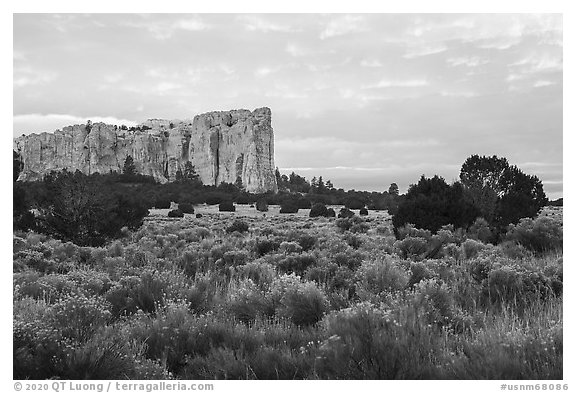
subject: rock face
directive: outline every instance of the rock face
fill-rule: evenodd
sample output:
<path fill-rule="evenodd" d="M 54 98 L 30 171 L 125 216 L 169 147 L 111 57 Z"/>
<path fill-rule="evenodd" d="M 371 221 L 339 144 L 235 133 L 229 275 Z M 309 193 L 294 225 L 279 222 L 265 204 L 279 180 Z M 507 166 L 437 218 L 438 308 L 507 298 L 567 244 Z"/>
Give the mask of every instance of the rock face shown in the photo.
<path fill-rule="evenodd" d="M 274 171 L 274 137 L 271 125 L 271 112 L 269 108 L 260 108 L 253 111 L 243 110 L 211 112 L 195 116 L 192 121 L 150 119 L 142 124 L 134 131 L 124 130 L 116 126 L 99 123 L 69 126 L 51 133 L 33 134 L 16 138 L 13 149 L 21 155 L 23 162 L 23 169 L 18 180 L 39 180 L 49 171 L 67 169 L 71 171 L 79 170 L 86 174 L 98 173 L 121 172 L 127 155 L 132 156 L 138 173 L 152 176 L 160 182 L 175 181 L 177 170 L 183 170 L 187 160 L 192 162 L 204 185 L 217 185 L 223 182 L 234 183 L 240 180 L 247 191 L 254 192 L 278 191 Z"/>

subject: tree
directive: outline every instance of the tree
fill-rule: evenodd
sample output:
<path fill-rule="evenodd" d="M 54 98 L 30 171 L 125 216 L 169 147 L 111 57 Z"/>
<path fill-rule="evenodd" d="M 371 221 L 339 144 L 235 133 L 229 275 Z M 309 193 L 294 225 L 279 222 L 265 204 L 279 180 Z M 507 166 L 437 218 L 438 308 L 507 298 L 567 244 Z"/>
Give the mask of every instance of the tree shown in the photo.
<path fill-rule="evenodd" d="M 395 183 L 391 183 L 390 188 L 389 186 L 388 192 L 390 195 L 397 196 L 399 195 L 399 189 L 397 184 Z"/>
<path fill-rule="evenodd" d="M 466 228 L 473 223 L 478 215 L 478 211 L 464 196 L 464 188 L 459 182 L 449 186 L 442 177 L 436 176 L 432 178 L 426 178 L 422 175 L 418 183 L 410 186 L 404 198 L 400 203 L 397 211 L 393 218 L 394 231 L 406 224 L 410 223 L 421 229 L 427 229 L 435 232 L 445 225 L 452 224 L 456 227 Z"/>
<path fill-rule="evenodd" d="M 125 160 L 122 173 L 128 178 L 133 176 L 136 175 L 136 165 L 135 167 L 134 161 L 131 155 L 128 155 Z"/>
<path fill-rule="evenodd" d="M 326 189 L 325 183 L 324 182 L 322 177 L 321 175 L 318 179 L 317 188 L 317 193 L 320 194 L 324 193 Z"/>
<path fill-rule="evenodd" d="M 82 246 L 101 246 L 107 239 L 120 236 L 120 229 L 125 226 L 134 229 L 141 225 L 143 217 L 149 213 L 143 200 L 137 196 L 122 192 L 117 192 L 108 186 L 98 176 L 87 176 L 78 171 L 72 173 L 65 170 L 60 172 L 52 172 L 45 176 L 43 183 L 46 190 L 46 197 L 39 206 L 40 214 L 40 230 L 64 241 L 71 241 Z"/>
<path fill-rule="evenodd" d="M 466 195 L 478 209 L 481 215 L 492 225 L 498 226 L 502 230 L 509 224 L 514 224 L 524 217 L 534 217 L 546 203 L 547 199 L 540 180 L 535 176 L 525 175 L 517 166 L 510 166 L 505 158 L 472 155 L 463 163 L 460 174 L 461 181 L 466 191 Z"/>

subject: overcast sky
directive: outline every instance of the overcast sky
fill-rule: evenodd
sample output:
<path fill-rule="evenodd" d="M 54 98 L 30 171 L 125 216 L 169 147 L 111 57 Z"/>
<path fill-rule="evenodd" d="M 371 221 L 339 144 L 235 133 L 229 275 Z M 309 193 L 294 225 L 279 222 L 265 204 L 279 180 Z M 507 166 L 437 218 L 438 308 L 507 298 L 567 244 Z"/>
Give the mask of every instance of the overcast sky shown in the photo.
<path fill-rule="evenodd" d="M 339 188 L 382 191 L 395 181 L 403 192 L 422 175 L 440 174 L 449 182 L 457 179 L 462 162 L 472 154 L 503 156 L 527 173 L 539 176 L 550 199 L 562 197 L 562 128 L 563 36 L 561 15 L 467 14 L 331 14 L 210 15 L 18 14 L 14 16 L 14 135 L 51 130 L 88 120 L 127 125 L 151 118 L 189 118 L 208 111 L 268 106 L 272 109 L 276 164 L 284 174 L 293 170 L 309 179 L 321 175 Z"/>

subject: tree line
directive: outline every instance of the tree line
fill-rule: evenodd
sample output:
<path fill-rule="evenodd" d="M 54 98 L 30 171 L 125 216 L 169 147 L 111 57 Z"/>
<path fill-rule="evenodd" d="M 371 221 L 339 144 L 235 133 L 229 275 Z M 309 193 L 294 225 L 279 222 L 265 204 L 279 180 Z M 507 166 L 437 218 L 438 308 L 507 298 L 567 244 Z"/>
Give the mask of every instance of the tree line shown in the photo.
<path fill-rule="evenodd" d="M 508 225 L 517 223 L 522 217 L 534 217 L 547 202 L 541 181 L 535 176 L 527 175 L 504 158 L 473 155 L 462 164 L 459 181 L 449 184 L 439 176 L 427 178 L 423 175 L 417 183 L 410 186 L 406 194 L 400 196 L 397 184 L 393 182 L 386 192 L 376 192 L 336 189 L 330 180 L 324 180 L 322 176 L 313 177 L 311 181 L 293 172 L 287 175 L 275 170 L 279 191 L 275 193 L 254 194 L 246 191 L 240 180 L 215 186 L 203 185 L 192 163 L 188 161 L 176 174 L 176 181 L 161 185 L 152 177 L 137 173 L 133 158 L 128 156 L 120 173 L 86 175 L 78 171 L 74 173 L 67 171 L 51 172 L 38 182 L 16 182 L 23 165 L 19 155 L 14 151 L 14 230 L 34 230 L 50 234 L 54 237 L 84 245 L 102 245 L 109 239 L 120 236 L 123 228 L 138 228 L 151 208 L 170 208 L 172 202 L 188 205 L 207 204 L 237 204 L 282 205 L 282 211 L 287 213 L 318 206 L 315 211 L 324 211 L 321 206 L 330 205 L 343 205 L 349 209 L 386 210 L 393 215 L 394 230 L 410 223 L 419 228 L 436 231 L 445 225 L 467 228 L 480 217 L 487 221 L 496 238 Z"/>

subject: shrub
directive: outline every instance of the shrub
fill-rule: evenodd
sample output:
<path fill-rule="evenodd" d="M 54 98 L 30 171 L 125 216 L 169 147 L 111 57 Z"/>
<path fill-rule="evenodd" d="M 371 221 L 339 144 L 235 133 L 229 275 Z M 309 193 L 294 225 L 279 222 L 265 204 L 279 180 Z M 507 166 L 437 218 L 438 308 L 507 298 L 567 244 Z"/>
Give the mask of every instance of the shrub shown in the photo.
<path fill-rule="evenodd" d="M 472 239 L 468 239 L 462 243 L 463 258 L 466 259 L 471 259 L 476 257 L 482 250 L 486 248 L 486 246 L 482 243 L 478 241 Z"/>
<path fill-rule="evenodd" d="M 183 213 L 192 214 L 194 213 L 194 208 L 192 204 L 188 203 L 181 203 L 178 205 L 178 209 L 182 211 Z"/>
<path fill-rule="evenodd" d="M 356 214 L 347 208 L 342 208 L 339 213 L 338 216 L 338 218 L 349 218 L 354 216 Z"/>
<path fill-rule="evenodd" d="M 331 312 L 323 321 L 323 326 L 326 330 L 328 338 L 321 343 L 317 357 L 317 372 L 320 378 L 333 379 L 432 379 L 436 372 L 429 359 L 439 356 L 439 345 L 430 332 L 419 320 L 415 314 L 407 312 L 397 315 L 369 303 L 359 303 L 349 308 Z"/>
<path fill-rule="evenodd" d="M 168 212 L 168 217 L 179 218 L 180 218 L 184 217 L 184 213 L 179 209 L 175 209 Z"/>
<path fill-rule="evenodd" d="M 405 259 L 412 258 L 417 258 L 423 255 L 428 249 L 428 243 L 426 239 L 419 237 L 407 237 L 402 240 L 398 240 L 394 243 L 394 247 L 397 251 L 400 256 Z"/>
<path fill-rule="evenodd" d="M 359 284 L 360 291 L 364 292 L 364 297 L 371 298 L 373 294 L 377 296 L 385 292 L 401 290 L 406 287 L 408 280 L 408 273 L 398 265 L 399 261 L 395 260 L 391 257 L 384 258 L 373 261 L 364 261 L 355 274 Z"/>
<path fill-rule="evenodd" d="M 171 207 L 171 203 L 170 199 L 163 197 L 158 197 L 155 199 L 154 206 L 157 209 L 168 209 Z"/>
<path fill-rule="evenodd" d="M 368 215 L 368 211 L 365 207 L 361 207 L 359 211 L 359 215 L 364 216 Z"/>
<path fill-rule="evenodd" d="M 478 240 L 484 243 L 491 243 L 494 239 L 494 233 L 487 220 L 481 217 L 480 217 L 468 228 L 468 234 L 469 238 L 473 239 Z"/>
<path fill-rule="evenodd" d="M 202 214 L 198 213 L 196 214 L 196 218 L 201 218 L 204 216 Z"/>
<path fill-rule="evenodd" d="M 223 212 L 235 212 L 236 210 L 236 209 L 232 201 L 224 201 L 219 204 L 219 211 Z"/>
<path fill-rule="evenodd" d="M 279 248 L 279 252 L 286 254 L 294 253 L 298 253 L 302 252 L 302 248 L 298 243 L 292 242 L 287 242 L 285 241 L 281 243 Z"/>
<path fill-rule="evenodd" d="M 226 232 L 228 233 L 237 232 L 241 233 L 246 232 L 249 230 L 249 225 L 245 221 L 237 219 L 230 226 L 226 228 Z"/>
<path fill-rule="evenodd" d="M 308 251 L 312 249 L 316 244 L 318 240 L 315 236 L 309 235 L 307 234 L 303 234 L 298 236 L 297 241 L 300 246 L 301 246 L 303 251 Z"/>
<path fill-rule="evenodd" d="M 52 306 L 48 313 L 48 317 L 53 327 L 60 331 L 63 336 L 80 343 L 83 343 L 90 339 L 95 332 L 101 327 L 106 325 L 111 318 L 110 305 L 107 301 L 99 297 L 87 297 L 83 295 L 66 295 Z"/>
<path fill-rule="evenodd" d="M 310 209 L 312 205 L 311 204 L 310 200 L 309 200 L 305 198 L 300 198 L 296 200 L 296 206 L 300 209 Z"/>
<path fill-rule="evenodd" d="M 226 307 L 228 311 L 233 317 L 242 322 L 245 323 L 253 322 L 259 315 L 272 315 L 274 310 L 266 300 L 262 291 L 250 279 L 240 282 L 233 288 L 228 293 L 229 298 L 226 303 Z"/>
<path fill-rule="evenodd" d="M 279 297 L 279 301 L 278 312 L 279 316 L 290 319 L 296 326 L 307 326 L 316 324 L 321 320 L 326 311 L 328 306 L 326 298 L 324 294 L 314 283 L 310 282 L 301 283 L 298 279 L 294 279 L 294 276 L 282 276 L 280 279 L 274 282 L 272 292 L 274 297 Z"/>
<path fill-rule="evenodd" d="M 260 199 L 256 201 L 256 209 L 261 212 L 267 212 L 268 210 L 268 202 L 265 200 L 267 199 Z"/>
<path fill-rule="evenodd" d="M 328 208 L 327 210 L 326 217 L 327 217 L 331 218 L 336 217 L 336 213 L 334 209 L 332 208 Z"/>
<path fill-rule="evenodd" d="M 428 269 L 425 263 L 421 262 L 412 262 L 410 265 L 411 276 L 410 277 L 407 286 L 412 287 L 417 284 L 424 280 L 432 278 L 434 274 L 431 270 Z"/>
<path fill-rule="evenodd" d="M 345 207 L 348 209 L 361 209 L 365 207 L 365 203 L 361 200 L 353 197 L 349 197 L 351 198 L 346 199 L 345 203 Z"/>
<path fill-rule="evenodd" d="M 299 209 L 297 203 L 291 199 L 287 199 L 287 200 L 282 201 L 280 211 L 278 212 L 287 214 L 292 213 L 298 213 Z"/>
<path fill-rule="evenodd" d="M 255 244 L 255 249 L 258 256 L 262 256 L 264 255 L 272 252 L 278 250 L 280 244 L 278 241 L 265 239 L 257 239 L 256 243 Z"/>
<path fill-rule="evenodd" d="M 368 224 L 364 222 L 364 220 L 357 216 L 353 216 L 349 218 L 340 218 L 336 220 L 336 226 L 343 232 L 348 230 L 355 233 L 363 233 L 367 232 L 369 228 Z"/>
<path fill-rule="evenodd" d="M 454 322 L 455 312 L 454 299 L 448 286 L 440 281 L 433 279 L 424 280 L 416 285 L 414 302 L 417 307 L 423 308 L 427 319 L 427 323 L 434 324 L 441 327 L 448 326 Z"/>
<path fill-rule="evenodd" d="M 315 203 L 311 208 L 309 215 L 311 217 L 321 217 L 319 216 L 325 217 L 329 217 L 329 213 L 328 210 L 325 205 L 320 203 Z"/>
<path fill-rule="evenodd" d="M 517 242 L 529 250 L 541 254 L 545 252 L 562 250 L 563 244 L 563 231 L 561 222 L 555 220 L 548 217 L 540 217 L 536 219 L 525 218 L 520 220 L 518 224 L 510 227 L 506 235 L 506 238 Z"/>
<path fill-rule="evenodd" d="M 277 266 L 279 273 L 289 274 L 294 273 L 298 275 L 302 276 L 307 269 L 311 266 L 316 265 L 316 258 L 311 255 L 307 255 L 303 255 L 289 256 L 285 258 L 278 261 Z"/>
<path fill-rule="evenodd" d="M 421 229 L 416 228 L 413 224 L 408 223 L 396 229 L 395 229 L 397 239 L 402 240 L 408 237 L 418 237 L 423 238 L 427 240 L 431 238 L 432 234 L 429 230 Z"/>

